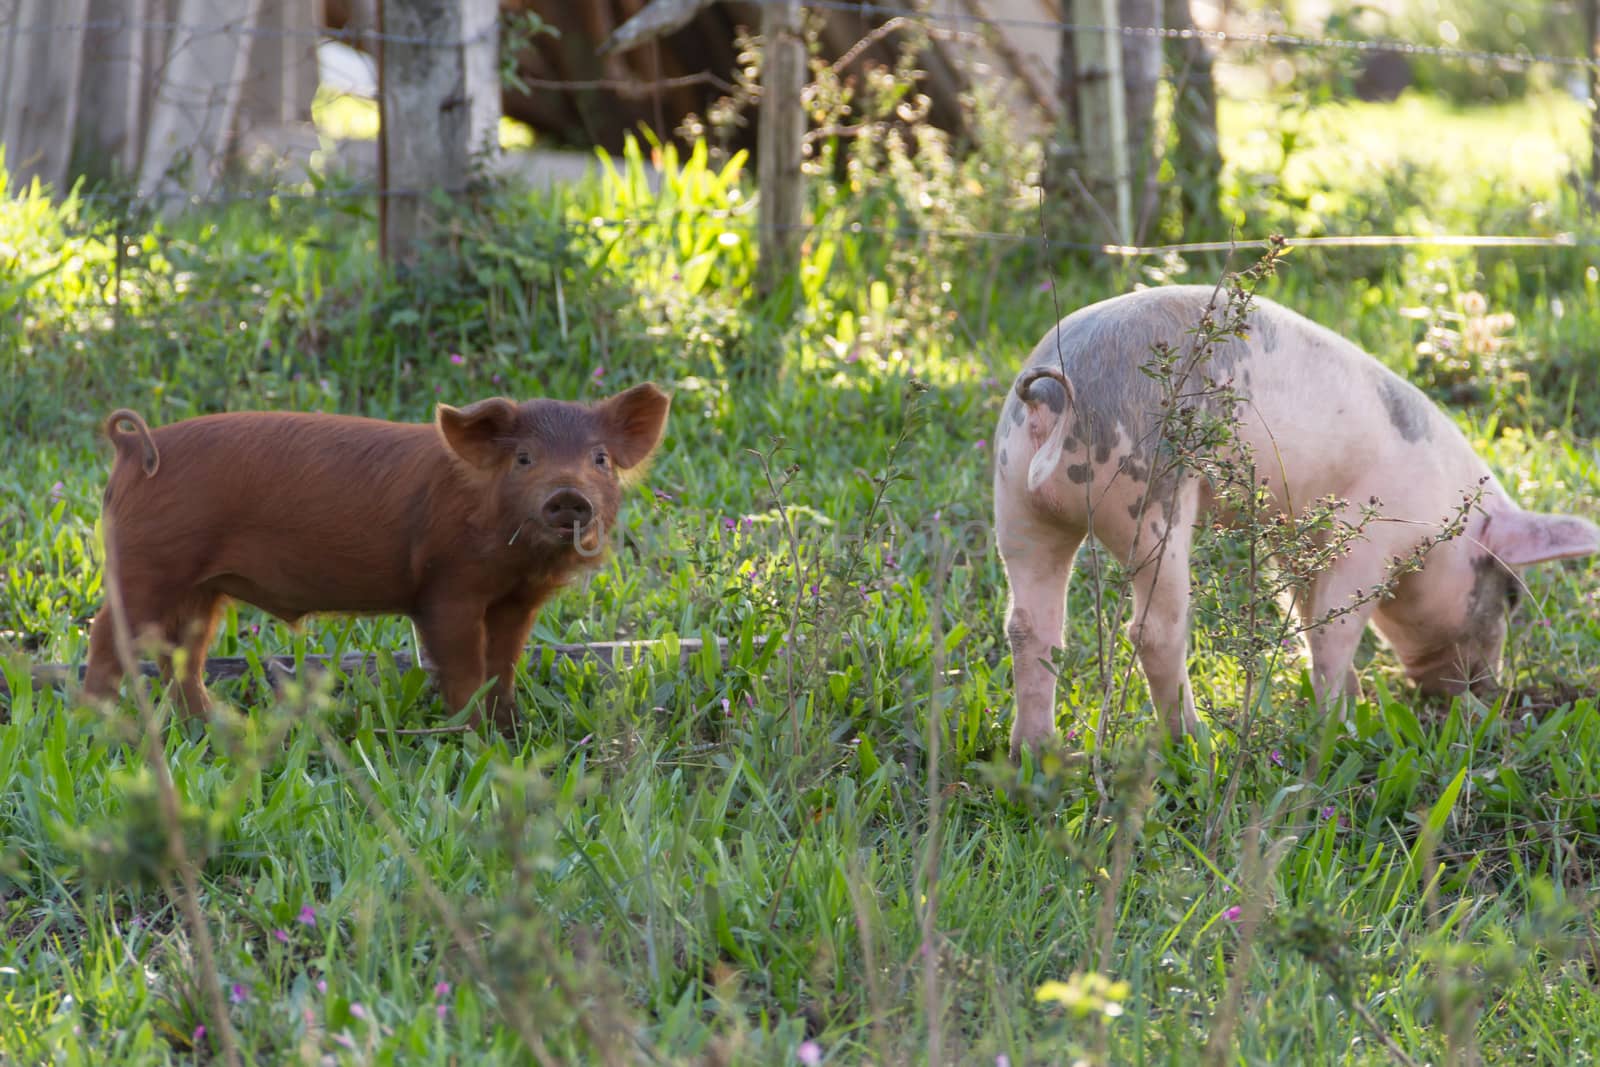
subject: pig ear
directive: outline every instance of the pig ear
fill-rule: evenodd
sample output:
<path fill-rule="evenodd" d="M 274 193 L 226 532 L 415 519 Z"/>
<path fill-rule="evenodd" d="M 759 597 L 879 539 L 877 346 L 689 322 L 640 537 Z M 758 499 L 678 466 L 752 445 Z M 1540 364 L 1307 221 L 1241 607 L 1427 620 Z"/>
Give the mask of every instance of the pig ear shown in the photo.
<path fill-rule="evenodd" d="M 1543 514 L 1518 510 L 1509 510 L 1492 515 L 1483 536 L 1487 548 L 1508 566 L 1524 566 L 1562 559 L 1577 558 L 1600 552 L 1600 529 L 1587 520 L 1575 516 Z"/>
<path fill-rule="evenodd" d="M 472 467 L 487 469 L 493 468 L 506 458 L 509 452 L 499 439 L 512 436 L 519 410 L 513 402 L 503 398 L 490 398 L 459 409 L 440 403 L 437 409 L 437 426 L 448 448 Z"/>
<path fill-rule="evenodd" d="M 671 397 L 652 383 L 644 383 L 600 402 L 594 410 L 605 426 L 604 437 L 616 466 L 622 470 L 636 467 L 650 457 L 662 438 L 671 402 Z"/>

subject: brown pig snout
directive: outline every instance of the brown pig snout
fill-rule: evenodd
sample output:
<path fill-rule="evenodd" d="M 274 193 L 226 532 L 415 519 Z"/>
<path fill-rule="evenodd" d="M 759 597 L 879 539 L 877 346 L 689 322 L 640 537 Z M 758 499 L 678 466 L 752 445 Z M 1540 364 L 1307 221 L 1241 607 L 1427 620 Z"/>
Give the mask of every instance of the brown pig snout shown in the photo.
<path fill-rule="evenodd" d="M 588 527 L 595 517 L 595 508 L 589 497 L 574 487 L 562 487 L 551 493 L 544 501 L 540 514 L 545 524 L 555 529 L 570 530 L 575 526 Z"/>

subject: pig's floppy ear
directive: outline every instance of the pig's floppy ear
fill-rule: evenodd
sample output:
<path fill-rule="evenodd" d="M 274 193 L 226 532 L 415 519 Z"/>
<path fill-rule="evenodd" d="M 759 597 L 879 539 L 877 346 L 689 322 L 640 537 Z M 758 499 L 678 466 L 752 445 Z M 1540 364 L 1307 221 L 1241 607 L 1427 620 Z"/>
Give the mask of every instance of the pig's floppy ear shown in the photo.
<path fill-rule="evenodd" d="M 1513 509 L 1493 514 L 1483 537 L 1487 548 L 1504 563 L 1511 566 L 1524 566 L 1562 559 L 1577 558 L 1600 552 L 1600 529 L 1587 520 L 1576 516 L 1544 514 Z"/>
<path fill-rule="evenodd" d="M 594 409 L 604 428 L 604 438 L 616 466 L 623 471 L 635 467 L 647 460 L 662 439 L 671 401 L 671 397 L 652 383 L 644 383 L 600 402 Z"/>
<path fill-rule="evenodd" d="M 438 404 L 436 420 L 439 431 L 447 447 L 470 466 L 482 469 L 493 468 L 508 455 L 508 451 L 498 439 L 510 436 L 514 430 L 518 414 L 517 406 L 505 398 L 490 398 L 459 409 L 443 404 Z"/>

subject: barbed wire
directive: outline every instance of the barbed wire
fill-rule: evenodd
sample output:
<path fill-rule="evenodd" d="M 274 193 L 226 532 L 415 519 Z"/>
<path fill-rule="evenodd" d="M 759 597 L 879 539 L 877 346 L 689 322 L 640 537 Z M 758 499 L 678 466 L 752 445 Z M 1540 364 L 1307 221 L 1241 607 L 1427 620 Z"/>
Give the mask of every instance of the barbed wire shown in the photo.
<path fill-rule="evenodd" d="M 1135 258 L 1230 251 L 1236 248 L 1265 247 L 1273 238 L 1240 238 L 1229 241 L 1186 242 L 1156 245 L 1139 245 L 1046 239 L 1037 234 L 974 229 L 930 228 L 873 225 L 857 221 L 836 223 L 786 224 L 773 227 L 781 231 L 877 236 L 909 240 L 962 240 L 1035 246 L 1098 253 L 1114 257 Z M 1437 247 L 1560 248 L 1600 245 L 1600 236 L 1560 232 L 1551 235 L 1427 234 L 1283 236 L 1284 244 L 1290 247 L 1321 248 Z M 593 227 L 620 226 L 633 229 L 674 223 L 678 217 L 670 216 L 594 217 L 586 221 Z M 723 220 L 738 223 L 737 228 L 755 232 L 761 227 L 755 220 L 731 216 Z"/>
<path fill-rule="evenodd" d="M 1549 234 L 1331 234 L 1282 237 L 1289 247 L 1333 249 L 1361 249 L 1415 247 L 1460 248 L 1571 248 L 1600 246 L 1600 234 L 1560 231 Z M 906 242 L 947 240 L 1043 247 L 1047 241 L 1036 233 L 981 229 L 884 225 L 854 219 L 778 225 L 777 231 L 840 236 L 871 236 Z M 354 185 L 316 189 L 234 190 L 213 194 L 154 193 L 153 199 L 182 199 L 193 207 L 224 206 L 236 203 L 351 201 L 429 197 L 439 191 L 431 188 L 379 188 L 374 186 Z M 1273 238 L 1253 237 L 1230 240 L 1141 245 L 1049 238 L 1047 247 L 1126 259 L 1226 252 L 1240 248 L 1265 247 Z M 674 225 L 687 217 L 715 220 L 728 229 L 754 234 L 761 230 L 759 222 L 750 216 L 754 206 L 738 209 L 681 209 L 662 214 L 588 215 L 573 222 L 597 230 L 612 227 L 632 230 Z M 94 192 L 77 195 L 77 202 L 95 204 L 127 204 L 131 197 Z M 115 224 L 115 219 L 96 219 L 102 228 Z"/>
<path fill-rule="evenodd" d="M 254 190 L 236 189 L 218 193 L 197 194 L 174 189 L 159 189 L 129 193 L 94 191 L 75 194 L 71 199 L 84 204 L 141 205 L 182 201 L 193 207 L 224 206 L 235 203 L 264 202 L 275 200 L 296 201 L 327 201 L 426 197 L 445 190 L 434 188 L 380 188 L 376 186 L 340 186 L 299 190 L 287 187 Z"/>
<path fill-rule="evenodd" d="M 1459 60 L 1523 65 L 1540 64 L 1586 68 L 1600 66 L 1600 61 L 1587 57 L 1541 53 L 1467 49 L 1444 45 L 1415 43 L 1395 38 L 1359 39 L 1262 31 L 1207 30 L 1195 28 L 1114 25 L 958 12 L 934 12 L 859 0 L 804 0 L 805 8 L 902 18 L 912 21 L 1008 27 L 1023 29 L 1120 34 L 1124 36 L 1278 46 L 1288 48 L 1314 48 L 1372 52 L 1385 52 Z M 786 0 L 743 0 L 754 6 L 763 7 L 781 4 Z"/>
<path fill-rule="evenodd" d="M 33 36 L 88 32 L 130 30 L 168 33 L 181 32 L 194 36 L 226 34 L 260 38 L 332 40 L 347 43 L 380 42 L 394 44 L 454 48 L 485 44 L 498 40 L 499 25 L 491 25 L 473 35 L 462 38 L 442 38 L 411 34 L 397 34 L 364 29 L 318 27 L 307 29 L 249 24 L 243 22 L 191 23 L 169 20 L 131 19 L 95 19 L 76 22 L 42 23 L 12 27 L 3 31 L 6 35 Z"/>
<path fill-rule="evenodd" d="M 935 12 L 860 0 L 805 0 L 804 8 L 903 19 L 911 22 L 956 24 L 1081 33 L 1094 33 L 1177 40 L 1198 40 L 1221 44 L 1250 44 L 1280 47 L 1397 54 L 1524 67 L 1535 64 L 1586 69 L 1600 66 L 1592 57 L 1544 53 L 1474 49 L 1388 38 L 1361 39 L 1267 31 L 1211 30 L 1187 27 L 1113 25 L 963 12 Z M 36 24 L 9 29 L 10 34 L 39 35 L 97 30 L 127 30 L 186 31 L 197 35 L 231 33 L 254 37 L 327 39 L 347 43 L 380 42 L 450 48 L 487 43 L 496 36 L 499 27 L 490 27 L 467 38 L 440 38 L 344 28 L 302 29 L 228 23 L 185 23 L 171 20 L 101 19 L 77 22 Z M 787 0 L 743 0 L 754 7 L 774 6 Z"/>

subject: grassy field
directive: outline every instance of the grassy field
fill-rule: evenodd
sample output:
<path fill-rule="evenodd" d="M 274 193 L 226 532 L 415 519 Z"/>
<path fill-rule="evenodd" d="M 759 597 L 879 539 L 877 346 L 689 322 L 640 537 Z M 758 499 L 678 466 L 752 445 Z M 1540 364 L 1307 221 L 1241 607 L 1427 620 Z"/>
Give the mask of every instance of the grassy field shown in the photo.
<path fill-rule="evenodd" d="M 1003 576 L 986 537 L 990 438 L 1011 374 L 1056 313 L 1142 283 L 1216 278 L 1216 260 L 1121 266 L 1002 243 L 880 237 L 871 226 L 1037 230 L 1034 200 L 1002 153 L 954 162 L 927 148 L 875 172 L 812 184 L 817 218 L 797 293 L 751 296 L 750 179 L 734 166 L 668 156 L 659 195 L 636 163 L 608 181 L 547 197 L 497 189 L 453 208 L 453 258 L 391 276 L 377 269 L 371 202 L 338 194 L 250 201 L 159 223 L 107 204 L 20 197 L 0 204 L 0 619 L 10 693 L 0 706 L 0 1061 L 111 1064 L 211 1062 L 231 1037 L 249 1062 L 1096 1063 L 1583 1062 L 1600 1043 L 1592 885 L 1600 842 L 1600 576 L 1591 562 L 1534 571 L 1509 646 L 1513 690 L 1497 704 L 1423 702 L 1370 640 L 1360 659 L 1369 699 L 1346 725 L 1314 718 L 1300 658 L 1278 657 L 1267 690 L 1242 708 L 1242 665 L 1222 652 L 1236 603 L 1228 545 L 1206 554 L 1190 669 L 1212 729 L 1201 739 L 1148 752 L 1143 684 L 1105 689 L 1131 667 L 1127 642 L 1111 630 L 1100 662 L 1091 554 L 1072 589 L 1060 724 L 1069 754 L 1014 768 L 1004 760 L 1010 701 Z M 398 734 L 447 722 L 420 672 L 269 693 L 260 675 L 216 690 L 234 708 L 163 735 L 173 795 L 130 740 L 134 704 L 104 719 L 29 681 L 30 662 L 80 663 L 102 583 L 95 519 L 109 460 L 98 420 L 125 404 L 157 423 L 224 408 L 326 409 L 425 420 L 435 405 L 500 393 L 592 399 L 648 378 L 675 391 L 667 440 L 646 482 L 630 496 L 615 558 L 545 612 L 535 642 L 658 638 L 654 654 L 622 674 L 533 660 L 518 681 L 527 720 L 518 737 Z M 1355 338 L 1443 401 L 1524 505 L 1595 514 L 1600 416 L 1586 389 L 1600 371 L 1600 259 L 1584 248 L 1293 253 L 1268 294 Z M 1582 230 L 1584 212 L 1555 180 L 1560 153 L 1483 152 L 1468 178 L 1447 146 L 1532 129 L 1547 114 L 1539 100 L 1459 121 L 1416 104 L 1309 116 L 1308 169 L 1284 171 L 1250 139 L 1272 116 L 1228 120 L 1229 194 L 1249 234 L 1272 228 Z M 213 655 L 409 649 L 403 621 L 322 620 L 297 633 L 243 608 L 228 615 Z M 194 862 L 209 952 L 185 917 L 174 830 Z M 677 640 L 726 639 L 679 665 Z M 1427 159 L 1380 158 L 1393 143 L 1429 146 Z"/>

